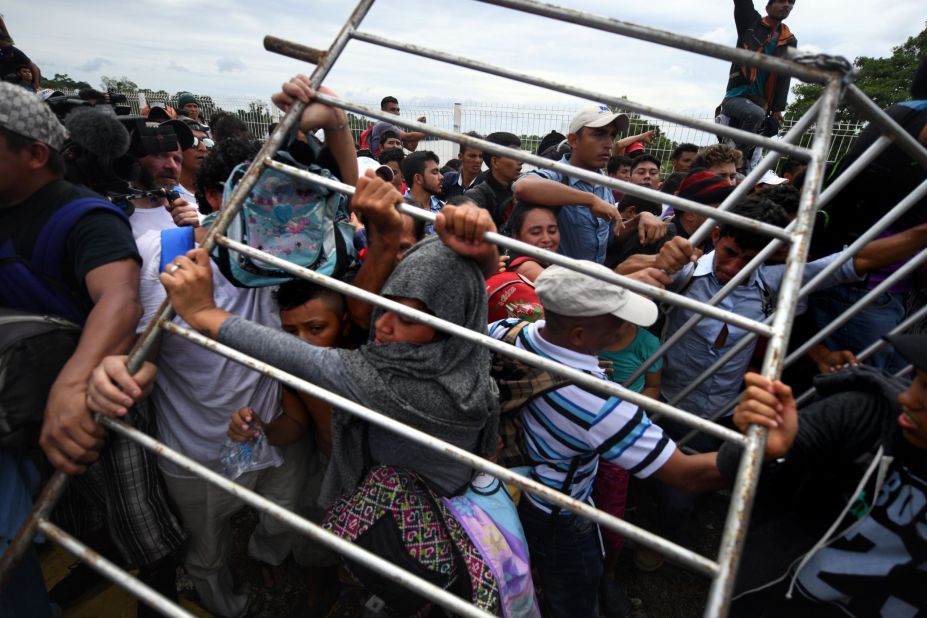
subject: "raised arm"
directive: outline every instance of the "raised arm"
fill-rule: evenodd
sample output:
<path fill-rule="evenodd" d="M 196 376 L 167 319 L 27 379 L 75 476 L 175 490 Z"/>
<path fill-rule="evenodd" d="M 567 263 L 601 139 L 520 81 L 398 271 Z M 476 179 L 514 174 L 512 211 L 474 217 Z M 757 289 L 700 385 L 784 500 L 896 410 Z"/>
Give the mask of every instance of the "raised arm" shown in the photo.
<path fill-rule="evenodd" d="M 892 235 L 875 240 L 865 245 L 853 259 L 853 266 L 857 273 L 864 274 L 909 258 L 927 246 L 927 224 L 922 224 Z"/>
<path fill-rule="evenodd" d="M 620 222 L 620 218 L 617 208 L 613 205 L 591 193 L 579 190 L 559 182 L 529 174 L 522 177 L 514 184 L 514 192 L 516 200 L 544 206 L 559 207 L 566 205 L 578 205 L 588 207 L 596 217 Z"/>

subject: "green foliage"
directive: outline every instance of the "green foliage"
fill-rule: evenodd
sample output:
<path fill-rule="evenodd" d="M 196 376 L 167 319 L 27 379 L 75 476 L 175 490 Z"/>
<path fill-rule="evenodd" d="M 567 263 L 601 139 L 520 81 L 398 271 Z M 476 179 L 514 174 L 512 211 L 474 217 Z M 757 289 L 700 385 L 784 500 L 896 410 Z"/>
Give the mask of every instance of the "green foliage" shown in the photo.
<path fill-rule="evenodd" d="M 139 88 L 137 84 L 125 76 L 117 77 L 101 76 L 101 89 L 105 91 L 109 91 L 125 93 L 137 91 Z"/>
<path fill-rule="evenodd" d="M 859 71 L 855 84 L 872 99 L 877 106 L 884 109 L 894 104 L 908 99 L 911 79 L 919 63 L 927 54 L 927 23 L 925 28 L 918 34 L 909 38 L 902 44 L 892 49 L 892 55 L 886 58 L 859 57 L 853 62 Z M 785 114 L 786 118 L 797 119 L 819 98 L 824 89 L 821 85 L 800 83 L 794 86 L 792 91 L 796 98 L 788 107 Z M 840 122 L 859 122 L 863 119 L 852 106 L 842 105 L 838 109 L 836 120 Z"/>
<path fill-rule="evenodd" d="M 68 74 L 64 74 L 56 73 L 53 78 L 42 77 L 42 87 L 57 90 L 65 91 L 87 89 L 93 88 L 89 83 L 72 79 Z"/>

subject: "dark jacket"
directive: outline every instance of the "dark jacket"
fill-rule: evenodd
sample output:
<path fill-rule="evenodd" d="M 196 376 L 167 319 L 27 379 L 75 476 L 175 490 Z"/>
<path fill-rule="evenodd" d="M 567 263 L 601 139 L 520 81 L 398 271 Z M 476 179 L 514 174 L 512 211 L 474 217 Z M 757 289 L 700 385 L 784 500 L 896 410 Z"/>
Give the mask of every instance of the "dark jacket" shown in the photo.
<path fill-rule="evenodd" d="M 497 227 L 501 230 L 510 213 L 513 196 L 511 185 L 505 186 L 493 177 L 491 173 L 485 173 L 482 181 L 476 184 L 470 189 L 464 192 L 465 196 L 471 199 L 481 207 L 489 211 Z"/>
<path fill-rule="evenodd" d="M 927 560 L 927 544 L 916 538 L 917 512 L 909 525 L 886 523 L 885 513 L 905 491 L 921 492 L 926 481 L 927 456 L 904 440 L 896 420 L 900 411 L 895 397 L 907 386 L 904 381 L 865 365 L 818 378 L 815 383 L 821 399 L 800 411 L 799 431 L 786 459 L 764 466 L 736 585 L 730 616 L 859 616 L 878 615 L 871 607 L 897 600 L 910 603 L 912 591 L 893 584 L 892 577 L 904 583 L 927 577 L 917 566 Z M 823 582 L 853 598 L 847 605 L 810 602 L 809 583 Z M 739 449 L 726 445 L 719 451 L 718 465 L 724 477 L 734 479 Z M 886 560 L 887 553 L 892 575 L 856 575 L 856 568 L 866 569 L 879 560 Z M 867 526 L 885 531 L 877 543 L 867 538 Z M 908 561 L 890 552 L 894 540 L 896 546 L 907 546 Z M 881 544 L 882 557 L 875 558 L 868 552 Z M 916 595 L 922 605 L 925 580 Z M 922 510 L 921 518 L 927 513 L 922 503 L 909 511 Z M 852 527 L 854 538 L 842 536 Z M 793 599 L 785 599 L 791 586 Z M 850 575 L 838 573 L 846 567 Z"/>
<path fill-rule="evenodd" d="M 737 47 L 762 53 L 769 39 L 777 34 L 769 25 L 766 18 L 756 11 L 752 0 L 734 0 L 734 16 L 738 36 Z M 791 77 L 769 72 L 764 87 L 765 101 L 754 101 L 761 105 L 765 104 L 767 111 L 783 111 L 786 107 Z M 740 86 L 750 85 L 756 81 L 758 76 L 757 68 L 733 62 L 731 67 L 727 91 Z M 774 56 L 783 57 L 788 47 L 797 47 L 797 40 L 785 24 L 782 24 Z"/>

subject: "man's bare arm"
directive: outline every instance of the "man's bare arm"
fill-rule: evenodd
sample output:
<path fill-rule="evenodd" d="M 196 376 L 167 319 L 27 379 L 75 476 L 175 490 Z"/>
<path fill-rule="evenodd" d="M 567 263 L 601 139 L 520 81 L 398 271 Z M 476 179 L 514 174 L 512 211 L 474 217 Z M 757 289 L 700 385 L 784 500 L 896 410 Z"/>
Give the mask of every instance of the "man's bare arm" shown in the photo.
<path fill-rule="evenodd" d="M 139 265 L 135 260 L 127 258 L 98 267 L 86 274 L 85 282 L 94 306 L 84 326 L 77 348 L 58 376 L 50 391 L 39 444 L 56 468 L 71 474 L 83 472 L 84 466 L 97 458 L 105 433 L 94 421 L 86 402 L 87 382 L 93 370 L 106 355 L 125 353 L 135 339 L 135 328 L 142 313 L 138 292 L 139 278 Z"/>

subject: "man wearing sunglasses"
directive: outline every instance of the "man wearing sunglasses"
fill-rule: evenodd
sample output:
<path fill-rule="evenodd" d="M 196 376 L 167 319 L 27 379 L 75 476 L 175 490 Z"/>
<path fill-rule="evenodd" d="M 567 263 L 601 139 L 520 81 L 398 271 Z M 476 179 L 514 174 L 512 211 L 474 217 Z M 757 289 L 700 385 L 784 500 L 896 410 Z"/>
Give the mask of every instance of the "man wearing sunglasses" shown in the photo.
<path fill-rule="evenodd" d="M 195 186 L 195 177 L 202 161 L 214 144 L 208 132 L 208 127 L 194 120 L 187 118 L 179 118 L 165 123 L 173 126 L 177 135 L 182 151 L 182 159 L 178 181 L 175 186 L 171 188 L 178 192 L 183 199 L 193 207 L 188 209 L 191 216 L 195 216 L 198 211 L 194 193 L 190 189 Z M 175 213 L 174 221 L 180 225 L 178 218 Z M 192 220 L 182 224 L 194 224 Z"/>

